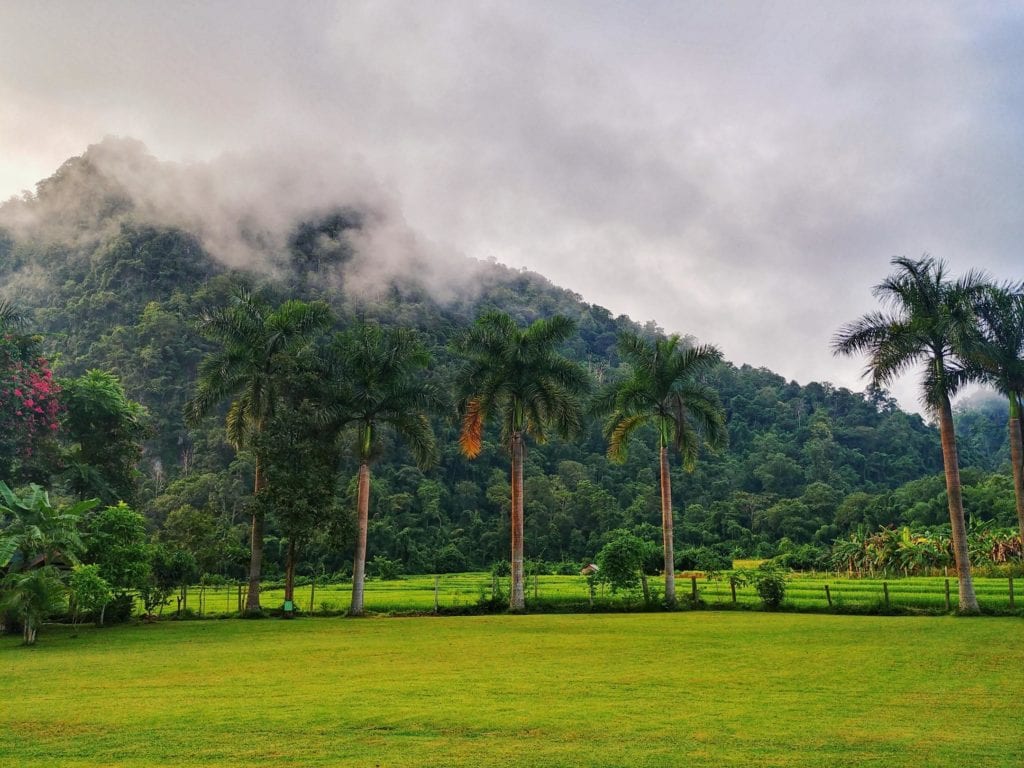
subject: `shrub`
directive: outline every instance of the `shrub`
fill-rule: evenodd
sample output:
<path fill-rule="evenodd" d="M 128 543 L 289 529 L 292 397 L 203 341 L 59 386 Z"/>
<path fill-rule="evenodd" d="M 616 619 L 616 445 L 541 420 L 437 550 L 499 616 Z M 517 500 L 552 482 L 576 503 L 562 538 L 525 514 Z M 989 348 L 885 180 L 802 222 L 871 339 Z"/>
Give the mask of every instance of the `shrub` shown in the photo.
<path fill-rule="evenodd" d="M 796 545 L 772 558 L 772 562 L 784 569 L 801 571 L 822 570 L 827 569 L 830 562 L 828 551 L 810 544 Z"/>
<path fill-rule="evenodd" d="M 716 572 L 732 569 L 732 558 L 712 548 L 702 546 L 681 549 L 676 555 L 676 569 L 688 571 Z"/>
<path fill-rule="evenodd" d="M 402 564 L 397 560 L 380 555 L 376 555 L 369 564 L 369 569 L 371 574 L 382 580 L 394 580 L 398 579 L 402 572 Z"/>
<path fill-rule="evenodd" d="M 104 618 L 104 624 L 115 624 L 127 622 L 131 618 L 134 608 L 135 600 L 133 595 L 123 592 L 115 595 L 106 608 Z"/>
<path fill-rule="evenodd" d="M 756 569 L 737 572 L 734 577 L 741 584 L 751 584 L 757 592 L 766 610 L 775 610 L 779 608 L 784 598 L 787 582 L 786 572 L 777 565 L 771 562 L 764 562 Z"/>

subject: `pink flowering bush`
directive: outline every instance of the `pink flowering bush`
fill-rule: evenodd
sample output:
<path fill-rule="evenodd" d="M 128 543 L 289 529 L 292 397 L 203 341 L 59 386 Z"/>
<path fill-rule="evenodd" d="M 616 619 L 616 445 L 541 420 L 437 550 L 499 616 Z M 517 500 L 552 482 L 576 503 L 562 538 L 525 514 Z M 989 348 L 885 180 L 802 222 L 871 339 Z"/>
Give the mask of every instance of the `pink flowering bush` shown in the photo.
<path fill-rule="evenodd" d="M 29 457 L 39 441 L 53 435 L 59 428 L 58 416 L 60 412 L 59 389 L 46 360 L 37 354 L 36 346 L 28 337 L 7 333 L 0 337 L 0 472 L 8 476 L 15 461 Z"/>

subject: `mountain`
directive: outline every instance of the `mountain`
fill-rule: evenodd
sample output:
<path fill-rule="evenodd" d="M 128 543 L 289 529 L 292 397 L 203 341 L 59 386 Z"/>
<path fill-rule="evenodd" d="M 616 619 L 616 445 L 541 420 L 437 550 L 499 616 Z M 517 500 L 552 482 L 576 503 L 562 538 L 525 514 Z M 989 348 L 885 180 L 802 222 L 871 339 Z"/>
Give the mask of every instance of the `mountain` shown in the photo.
<path fill-rule="evenodd" d="M 624 330 L 656 335 L 662 329 L 616 316 L 535 274 L 422 247 L 387 205 L 351 199 L 317 199 L 283 189 L 280 210 L 249 176 L 232 177 L 233 168 L 189 167 L 159 162 L 135 141 L 109 139 L 67 161 L 31 195 L 0 205 L 0 293 L 28 312 L 63 378 L 97 368 L 117 374 L 131 397 L 147 406 L 153 427 L 143 457 L 137 503 L 162 535 L 174 538 L 206 533 L 245 547 L 240 525 L 249 494 L 251 466 L 225 445 L 221 418 L 189 430 L 182 421 L 182 405 L 191 393 L 199 361 L 211 349 L 192 324 L 202 309 L 222 304 L 234 286 L 245 284 L 273 298 L 324 299 L 342 327 L 358 319 L 417 328 L 434 350 L 434 376 L 443 382 L 454 366 L 448 341 L 483 309 L 499 308 L 523 323 L 559 312 L 577 320 L 578 332 L 565 351 L 603 381 L 619 373 L 616 338 Z M 730 445 L 721 455 L 703 455 L 694 474 L 674 468 L 672 481 L 683 547 L 707 546 L 739 555 L 773 555 L 780 542 L 825 544 L 861 523 L 878 522 L 843 506 L 850 495 L 883 493 L 942 470 L 937 432 L 917 415 L 903 413 L 884 392 L 856 393 L 824 383 L 796 384 L 767 370 L 725 363 L 709 377 L 727 411 Z M 422 473 L 396 445 L 375 469 L 369 555 L 397 561 L 408 570 L 451 570 L 485 566 L 506 556 L 508 500 L 507 458 L 491 433 L 481 458 L 469 463 L 458 454 L 453 420 L 436 421 L 443 448 L 440 466 Z M 527 556 L 552 561 L 590 559 L 611 529 L 626 527 L 649 532 L 659 525 L 657 462 L 650 435 L 641 434 L 623 465 L 608 462 L 599 423 L 591 422 L 579 441 L 529 447 L 526 470 Z M 349 553 L 326 541 L 311 551 L 309 567 L 343 568 Z M 220 550 L 206 564 L 210 570 L 232 573 L 231 558 Z M 341 457 L 341 472 L 354 476 L 351 458 Z"/>

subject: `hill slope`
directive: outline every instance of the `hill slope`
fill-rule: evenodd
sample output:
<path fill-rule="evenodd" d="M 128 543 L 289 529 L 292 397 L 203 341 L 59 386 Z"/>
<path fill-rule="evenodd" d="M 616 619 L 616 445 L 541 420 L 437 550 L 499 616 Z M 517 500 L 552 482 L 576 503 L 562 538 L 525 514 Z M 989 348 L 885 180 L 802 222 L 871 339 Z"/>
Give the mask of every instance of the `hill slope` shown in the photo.
<path fill-rule="evenodd" d="M 244 541 L 239 524 L 248 493 L 250 467 L 223 443 L 221 420 L 212 419 L 200 429 L 187 430 L 180 414 L 208 345 L 191 324 L 203 307 L 220 305 L 235 284 L 246 283 L 276 298 L 325 299 L 341 326 L 360 318 L 420 329 L 435 351 L 434 375 L 443 381 L 453 365 L 447 342 L 483 309 L 499 308 L 523 322 L 560 312 L 577 320 L 579 331 L 566 350 L 601 379 L 617 375 L 616 336 L 622 331 L 660 332 L 588 303 L 531 272 L 409 248 L 406 258 L 387 261 L 385 245 L 404 241 L 379 211 L 327 200 L 265 225 L 243 206 L 226 206 L 222 228 L 213 230 L 216 213 L 176 204 L 174 195 L 198 187 L 180 168 L 154 160 L 136 142 L 108 140 L 64 164 L 29 197 L 0 205 L 0 276 L 4 294 L 29 311 L 64 377 L 97 367 L 117 373 L 130 395 L 148 407 L 155 431 L 146 448 L 138 504 L 169 537 L 207 537 L 207 569 L 228 572 Z M 731 447 L 720 455 L 702 457 L 695 474 L 674 470 L 673 487 L 683 545 L 709 544 L 737 554 L 772 554 L 780 540 L 826 543 L 866 519 L 842 510 L 850 494 L 881 492 L 942 470 L 937 435 L 918 416 L 903 413 L 881 392 L 868 397 L 819 382 L 801 386 L 764 369 L 722 364 L 710 378 L 727 411 Z M 369 551 L 411 570 L 477 568 L 504 557 L 508 547 L 507 459 L 492 433 L 480 459 L 469 463 L 458 454 L 452 421 L 437 421 L 444 453 L 438 467 L 425 473 L 414 468 L 398 445 L 376 467 Z M 608 463 L 599 424 L 591 423 L 580 441 L 530 447 L 526 471 L 527 551 L 532 558 L 577 560 L 594 556 L 608 530 L 624 526 L 652 532 L 659 520 L 654 444 L 642 433 L 622 466 Z M 346 549 L 325 541 L 308 556 L 330 570 L 344 566 Z M 341 456 L 342 471 L 353 475 L 349 457 Z"/>

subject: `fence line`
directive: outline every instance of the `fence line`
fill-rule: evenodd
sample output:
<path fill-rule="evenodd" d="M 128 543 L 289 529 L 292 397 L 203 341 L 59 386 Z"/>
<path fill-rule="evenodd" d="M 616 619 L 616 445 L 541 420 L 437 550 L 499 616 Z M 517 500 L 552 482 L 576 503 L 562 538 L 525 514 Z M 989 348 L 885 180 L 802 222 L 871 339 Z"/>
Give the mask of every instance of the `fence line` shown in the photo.
<path fill-rule="evenodd" d="M 952 611 L 956 606 L 955 580 L 939 577 L 868 579 L 794 574 L 788 581 L 784 606 L 799 610 L 903 610 Z M 403 577 L 394 581 L 368 580 L 365 587 L 365 608 L 372 612 L 440 612 L 502 605 L 509 595 L 509 578 L 483 573 L 469 573 Z M 577 610 L 642 608 L 643 600 L 640 590 L 615 593 L 599 582 L 591 595 L 591 583 L 586 577 L 530 575 L 525 586 L 527 607 Z M 194 585 L 171 596 L 160 612 L 164 617 L 186 612 L 202 617 L 239 614 L 246 603 L 246 584 Z M 678 578 L 688 580 L 690 589 L 681 592 L 680 601 L 698 601 L 710 607 L 755 607 L 761 603 L 753 587 L 739 585 L 728 573 L 709 580 L 703 574 L 683 573 Z M 352 586 L 310 581 L 295 587 L 295 607 L 304 614 L 340 614 L 348 610 Z M 976 577 L 974 582 L 978 600 L 984 610 L 1016 611 L 1015 582 L 1013 578 Z M 261 589 L 261 602 L 265 610 L 275 610 L 283 604 L 283 587 L 269 583 Z M 662 580 L 651 576 L 650 585 L 655 592 L 654 603 L 663 592 Z"/>

